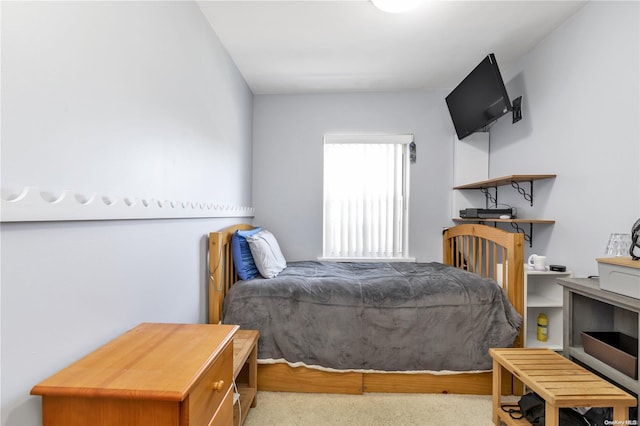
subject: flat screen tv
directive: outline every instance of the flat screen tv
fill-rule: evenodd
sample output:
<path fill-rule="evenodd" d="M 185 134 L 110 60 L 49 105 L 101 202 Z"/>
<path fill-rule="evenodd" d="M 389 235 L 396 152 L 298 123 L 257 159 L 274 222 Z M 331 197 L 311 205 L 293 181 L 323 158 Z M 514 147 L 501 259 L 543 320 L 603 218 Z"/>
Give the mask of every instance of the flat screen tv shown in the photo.
<path fill-rule="evenodd" d="M 476 66 L 462 82 L 445 98 L 459 140 L 481 129 L 509 112 L 512 108 L 494 54 L 489 54 L 480 64 Z"/>

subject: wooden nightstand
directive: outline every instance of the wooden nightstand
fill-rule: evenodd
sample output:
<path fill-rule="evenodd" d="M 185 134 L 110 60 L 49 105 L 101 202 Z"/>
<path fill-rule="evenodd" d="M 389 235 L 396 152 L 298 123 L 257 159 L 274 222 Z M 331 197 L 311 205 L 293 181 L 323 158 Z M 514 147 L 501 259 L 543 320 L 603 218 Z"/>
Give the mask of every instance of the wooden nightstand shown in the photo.
<path fill-rule="evenodd" d="M 232 339 L 238 327 L 230 325 L 143 323 L 122 335 L 35 386 L 30 394 L 42 396 L 43 426 L 120 426 L 126 424 L 165 426 L 186 426 L 231 425 L 233 421 L 233 356 Z"/>
<path fill-rule="evenodd" d="M 237 390 L 240 395 L 237 401 L 234 398 L 234 425 L 242 425 L 251 407 L 255 407 L 257 403 L 257 343 L 260 332 L 253 330 L 238 330 L 235 335 L 233 341 L 233 372 Z"/>

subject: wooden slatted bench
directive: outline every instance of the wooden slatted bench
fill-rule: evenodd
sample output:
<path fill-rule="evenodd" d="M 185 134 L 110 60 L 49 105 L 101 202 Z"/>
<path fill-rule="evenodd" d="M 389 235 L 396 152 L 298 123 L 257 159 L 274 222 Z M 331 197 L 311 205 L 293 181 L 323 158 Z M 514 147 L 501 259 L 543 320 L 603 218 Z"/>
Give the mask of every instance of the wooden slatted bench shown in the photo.
<path fill-rule="evenodd" d="M 637 404 L 636 399 L 631 395 L 569 360 L 549 349 L 533 348 L 513 348 L 497 349 L 493 348 L 488 351 L 493 359 L 493 403 L 492 412 L 494 425 L 500 425 L 501 420 L 508 426 L 531 425 L 526 419 L 515 420 L 501 409 L 502 379 L 503 368 L 545 400 L 545 424 L 555 426 L 559 425 L 559 409 L 563 407 L 613 407 L 613 424 L 622 425 L 628 424 L 629 408 Z"/>

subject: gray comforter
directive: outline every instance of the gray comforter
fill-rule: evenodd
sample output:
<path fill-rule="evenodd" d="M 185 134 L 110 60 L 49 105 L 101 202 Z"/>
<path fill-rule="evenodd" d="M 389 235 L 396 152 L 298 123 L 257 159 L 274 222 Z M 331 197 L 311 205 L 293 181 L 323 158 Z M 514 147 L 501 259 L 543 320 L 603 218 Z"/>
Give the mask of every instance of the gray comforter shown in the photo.
<path fill-rule="evenodd" d="M 493 364 L 487 350 L 492 347 L 511 347 L 523 319 L 512 306 L 503 291 L 495 282 L 461 270 L 438 263 L 343 263 L 304 261 L 291 263 L 277 278 L 240 281 L 233 286 L 224 302 L 223 323 L 238 324 L 241 328 L 260 330 L 258 358 L 280 360 L 342 370 L 429 371 L 449 370 L 458 371 L 489 370 Z"/>

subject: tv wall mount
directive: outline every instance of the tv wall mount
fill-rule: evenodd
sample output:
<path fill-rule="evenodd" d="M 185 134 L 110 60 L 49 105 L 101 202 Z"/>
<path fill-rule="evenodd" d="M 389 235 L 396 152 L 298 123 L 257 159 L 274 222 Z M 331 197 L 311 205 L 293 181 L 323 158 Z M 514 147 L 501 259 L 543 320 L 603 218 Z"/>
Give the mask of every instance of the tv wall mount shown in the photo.
<path fill-rule="evenodd" d="M 521 106 L 522 100 L 522 96 L 519 96 L 512 101 L 512 123 L 514 124 L 522 119 L 522 111 Z"/>

